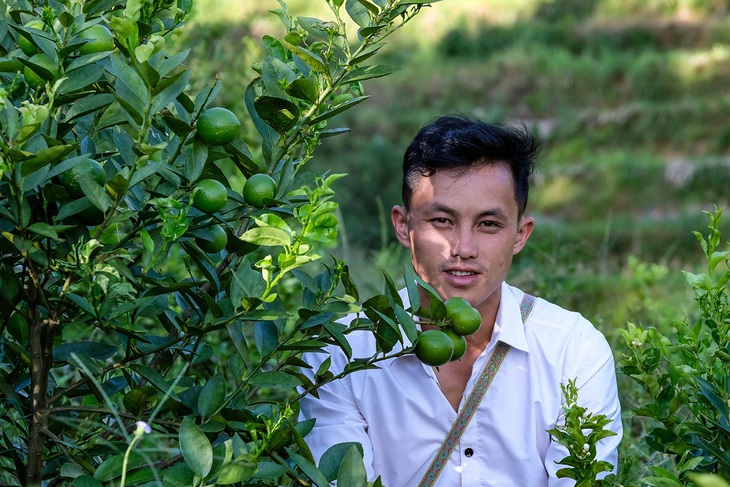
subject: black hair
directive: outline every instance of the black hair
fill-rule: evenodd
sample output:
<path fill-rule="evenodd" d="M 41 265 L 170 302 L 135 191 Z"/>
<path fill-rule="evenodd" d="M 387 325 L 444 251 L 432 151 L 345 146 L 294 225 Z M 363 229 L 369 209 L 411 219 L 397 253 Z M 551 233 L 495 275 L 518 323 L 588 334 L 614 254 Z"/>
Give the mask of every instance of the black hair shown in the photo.
<path fill-rule="evenodd" d="M 404 154 L 402 195 L 404 207 L 408 208 L 417 177 L 429 177 L 442 170 L 459 169 L 467 170 L 472 167 L 487 164 L 506 163 L 510 168 L 513 176 L 516 198 L 520 217 L 524 213 L 527 204 L 530 178 L 534 169 L 540 148 L 539 143 L 534 136 L 525 126 L 511 127 L 490 124 L 461 115 L 449 115 L 437 119 L 425 125 L 417 134 Z"/>

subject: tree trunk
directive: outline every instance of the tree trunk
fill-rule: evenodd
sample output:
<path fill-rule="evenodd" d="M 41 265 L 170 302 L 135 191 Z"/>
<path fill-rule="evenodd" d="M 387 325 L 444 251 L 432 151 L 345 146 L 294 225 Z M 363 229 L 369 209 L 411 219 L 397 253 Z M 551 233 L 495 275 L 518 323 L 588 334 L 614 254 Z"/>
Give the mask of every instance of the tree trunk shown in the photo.
<path fill-rule="evenodd" d="M 41 485 L 44 462 L 45 432 L 47 426 L 48 412 L 48 380 L 53 358 L 54 327 L 46 320 L 41 321 L 39 310 L 34 306 L 29 312 L 30 349 L 31 357 L 31 414 L 30 433 L 28 441 L 27 487 L 36 487 Z"/>

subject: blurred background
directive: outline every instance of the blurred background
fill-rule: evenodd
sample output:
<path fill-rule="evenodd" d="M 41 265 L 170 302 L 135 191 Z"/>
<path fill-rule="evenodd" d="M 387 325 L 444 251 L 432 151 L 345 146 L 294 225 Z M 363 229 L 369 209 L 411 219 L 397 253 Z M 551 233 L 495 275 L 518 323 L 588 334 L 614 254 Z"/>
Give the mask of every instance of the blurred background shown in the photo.
<path fill-rule="evenodd" d="M 693 303 L 680 271 L 704 268 L 703 254 L 691 231 L 706 233 L 708 219 L 702 212 L 728 206 L 730 179 L 730 21 L 728 0 L 444 0 L 424 10 L 398 33 L 372 62 L 400 66 L 394 75 L 364 83 L 370 99 L 329 124 L 350 127 L 351 133 L 324 140 L 311 168 L 350 174 L 335 185 L 342 211 L 339 246 L 328 251 L 347 260 L 363 297 L 382 291 L 382 269 L 398 278 L 406 255 L 394 242 L 388 210 L 399 202 L 402 153 L 418 129 L 432 117 L 459 111 L 492 122 L 511 123 L 524 122 L 540 136 L 544 146 L 528 209 L 538 222 L 528 247 L 517 257 L 510 281 L 528 291 L 582 312 L 615 341 L 628 320 L 666 329 L 692 312 Z M 195 84 L 201 87 L 218 76 L 224 85 L 217 102 L 239 114 L 253 148 L 258 139 L 243 105 L 243 90 L 254 74 L 250 64 L 263 58 L 262 35 L 284 35 L 282 24 L 269 10 L 280 7 L 275 0 L 196 0 L 194 15 L 176 42 L 176 49 L 190 48 Z M 331 19 L 324 0 L 292 0 L 287 3 L 291 15 Z"/>

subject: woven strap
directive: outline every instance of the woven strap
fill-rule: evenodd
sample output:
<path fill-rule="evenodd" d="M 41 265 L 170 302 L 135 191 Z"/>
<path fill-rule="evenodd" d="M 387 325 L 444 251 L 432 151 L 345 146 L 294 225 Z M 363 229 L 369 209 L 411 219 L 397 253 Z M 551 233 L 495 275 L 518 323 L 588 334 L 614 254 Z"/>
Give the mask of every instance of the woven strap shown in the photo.
<path fill-rule="evenodd" d="M 432 487 L 435 483 L 473 416 L 511 346 L 499 341 L 486 366 L 482 371 L 478 380 L 447 436 L 438 451 L 421 481 L 418 487 Z M 523 324 L 525 323 L 533 307 L 535 298 L 528 294 L 524 294 L 520 307 Z"/>

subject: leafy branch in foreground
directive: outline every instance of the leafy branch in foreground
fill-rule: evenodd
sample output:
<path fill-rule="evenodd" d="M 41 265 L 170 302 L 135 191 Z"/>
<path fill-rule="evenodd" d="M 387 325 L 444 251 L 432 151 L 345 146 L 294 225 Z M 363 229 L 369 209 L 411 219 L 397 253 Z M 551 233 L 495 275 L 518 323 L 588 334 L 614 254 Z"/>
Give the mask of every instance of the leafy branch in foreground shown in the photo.
<path fill-rule="evenodd" d="M 568 450 L 569 455 L 560 460 L 558 464 L 566 466 L 557 471 L 557 477 L 562 478 L 569 478 L 575 480 L 576 487 L 599 487 L 615 485 L 612 482 L 613 475 L 605 479 L 597 479 L 598 475 L 612 470 L 614 466 L 608 462 L 596 460 L 596 444 L 603 439 L 617 434 L 605 427 L 613 421 L 602 414 L 593 414 L 585 408 L 578 405 L 578 390 L 575 383 L 575 379 L 570 379 L 567 384 L 561 384 L 564 400 L 563 410 L 565 422 L 547 431 L 554 439 Z"/>
<path fill-rule="evenodd" d="M 693 232 L 699 243 L 707 264 L 706 271 L 698 274 L 684 272 L 685 278 L 693 293 L 698 313 L 694 322 L 678 321 L 674 323 L 675 332 L 672 337 L 665 336 L 654 326 L 643 327 L 629 323 L 627 329 L 620 330 L 629 351 L 619 363 L 620 370 L 639 384 L 648 396 L 648 401 L 634 411 L 634 415 L 647 418 L 652 429 L 642 440 L 650 449 L 666 456 L 675 462 L 675 473 L 657 466 L 649 467 L 651 474 L 650 481 L 661 479 L 662 485 L 682 486 L 687 484 L 692 474 L 713 473 L 726 478 L 730 477 L 730 296 L 728 288 L 730 280 L 730 251 L 721 249 L 720 225 L 722 217 L 722 210 L 717 207 L 713 213 L 706 212 L 709 219 L 709 234 L 705 237 L 699 232 Z"/>

